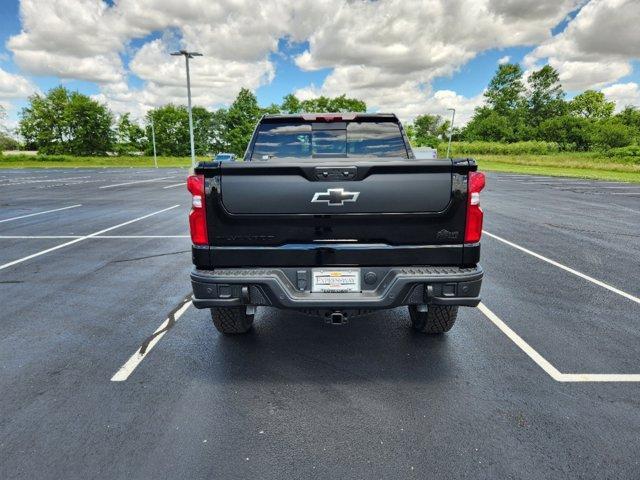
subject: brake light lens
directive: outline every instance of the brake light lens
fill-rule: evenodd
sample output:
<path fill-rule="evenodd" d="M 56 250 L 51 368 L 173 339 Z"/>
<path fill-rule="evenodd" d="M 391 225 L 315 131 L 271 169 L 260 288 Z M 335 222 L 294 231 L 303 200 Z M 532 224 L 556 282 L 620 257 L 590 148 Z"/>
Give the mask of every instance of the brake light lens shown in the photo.
<path fill-rule="evenodd" d="M 350 121 L 356 118 L 356 113 L 324 113 L 322 114 L 302 114 L 302 118 L 306 121 L 316 121 L 320 122 L 322 121 L 326 122 L 341 121 Z"/>
<path fill-rule="evenodd" d="M 475 243 L 480 240 L 482 232 L 483 216 L 483 212 L 480 206 L 480 192 L 485 186 L 485 175 L 480 172 L 470 172 L 468 179 L 467 212 L 464 243 Z"/>
<path fill-rule="evenodd" d="M 205 194 L 205 183 L 203 175 L 190 175 L 187 180 L 187 189 L 192 195 L 192 207 L 189 214 L 189 221 L 191 238 L 194 245 L 208 245 L 208 239 L 205 204 L 204 198 Z"/>

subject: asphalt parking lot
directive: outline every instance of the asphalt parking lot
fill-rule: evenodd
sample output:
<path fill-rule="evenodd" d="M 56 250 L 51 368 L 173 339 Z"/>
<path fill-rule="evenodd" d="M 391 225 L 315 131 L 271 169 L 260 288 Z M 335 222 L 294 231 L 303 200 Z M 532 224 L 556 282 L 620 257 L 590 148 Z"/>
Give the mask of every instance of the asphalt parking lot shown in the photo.
<path fill-rule="evenodd" d="M 75 170 L 0 170 L 0 392 L 0 478 L 475 478 L 639 478 L 640 464 L 640 185 L 490 173 L 482 200 L 485 213 L 482 264 L 486 271 L 481 308 L 462 308 L 455 329 L 438 339 L 412 333 L 406 311 L 398 309 L 353 319 L 346 326 L 334 327 L 312 317 L 266 309 L 258 311 L 254 332 L 230 339 L 217 334 L 207 314 L 185 304 L 173 328 L 155 337 L 141 356 L 138 349 L 190 292 L 190 245 L 186 215 L 190 199 L 183 185 L 186 170 L 81 169 Z"/>

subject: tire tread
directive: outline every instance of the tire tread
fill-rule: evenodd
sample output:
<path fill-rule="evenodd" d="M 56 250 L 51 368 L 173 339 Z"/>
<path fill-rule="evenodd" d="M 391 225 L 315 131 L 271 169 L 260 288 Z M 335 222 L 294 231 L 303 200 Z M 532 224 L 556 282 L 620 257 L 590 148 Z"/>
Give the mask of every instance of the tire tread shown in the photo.
<path fill-rule="evenodd" d="M 245 306 L 241 306 L 239 307 L 221 307 L 211 308 L 211 316 L 214 325 L 219 332 L 225 334 L 240 334 L 245 333 L 250 330 L 253 324 L 254 316 L 246 314 Z"/>
<path fill-rule="evenodd" d="M 457 318 L 458 306 L 434 305 L 429 305 L 427 312 L 419 312 L 415 306 L 409 306 L 409 310 L 413 328 L 417 331 L 427 334 L 440 334 L 449 331 L 453 326 Z"/>

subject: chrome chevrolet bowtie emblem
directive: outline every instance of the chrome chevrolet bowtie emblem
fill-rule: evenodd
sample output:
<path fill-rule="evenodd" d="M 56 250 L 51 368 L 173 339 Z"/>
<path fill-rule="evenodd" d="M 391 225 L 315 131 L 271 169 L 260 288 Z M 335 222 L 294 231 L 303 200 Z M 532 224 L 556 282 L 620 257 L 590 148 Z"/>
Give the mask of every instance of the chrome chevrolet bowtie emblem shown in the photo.
<path fill-rule="evenodd" d="M 330 206 L 342 206 L 346 202 L 354 202 L 358 199 L 360 192 L 348 192 L 341 188 L 336 188 L 334 189 L 329 189 L 325 192 L 316 192 L 311 201 L 313 203 L 326 203 Z"/>

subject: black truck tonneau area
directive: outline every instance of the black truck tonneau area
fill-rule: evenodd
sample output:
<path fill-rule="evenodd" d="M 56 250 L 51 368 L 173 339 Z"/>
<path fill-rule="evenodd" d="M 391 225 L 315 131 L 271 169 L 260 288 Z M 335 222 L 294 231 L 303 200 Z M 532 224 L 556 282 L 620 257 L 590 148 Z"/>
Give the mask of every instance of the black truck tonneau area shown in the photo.
<path fill-rule="evenodd" d="M 477 204 L 485 180 L 472 159 L 415 160 L 402 126 L 394 115 L 360 114 L 266 115 L 257 126 L 243 161 L 200 163 L 188 183 L 195 200 L 190 219 L 192 235 L 194 304 L 201 309 L 267 305 L 283 308 L 364 310 L 417 304 L 425 313 L 430 305 L 477 305 L 483 269 L 478 266 L 482 212 Z M 342 281 L 350 284 L 343 290 L 319 286 L 338 284 Z"/>

